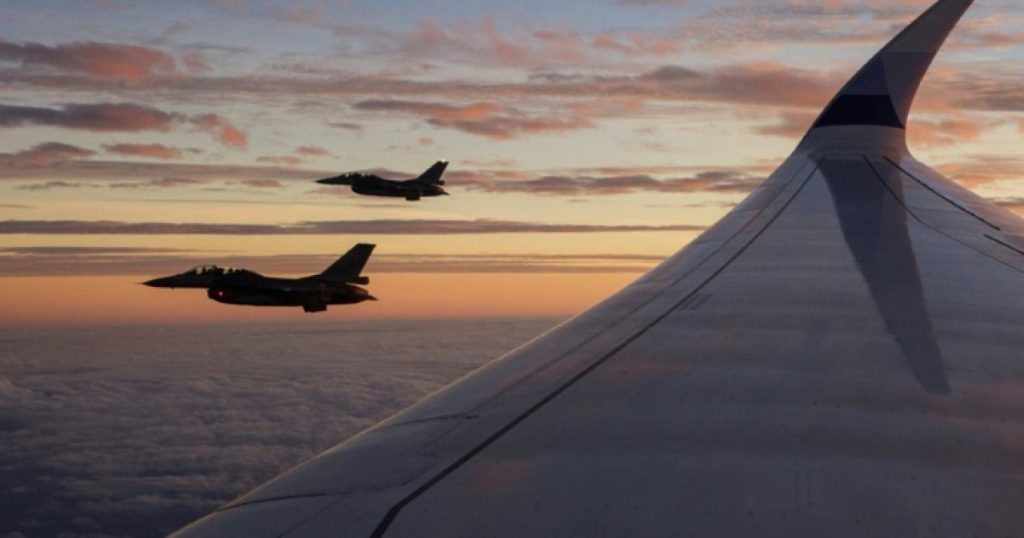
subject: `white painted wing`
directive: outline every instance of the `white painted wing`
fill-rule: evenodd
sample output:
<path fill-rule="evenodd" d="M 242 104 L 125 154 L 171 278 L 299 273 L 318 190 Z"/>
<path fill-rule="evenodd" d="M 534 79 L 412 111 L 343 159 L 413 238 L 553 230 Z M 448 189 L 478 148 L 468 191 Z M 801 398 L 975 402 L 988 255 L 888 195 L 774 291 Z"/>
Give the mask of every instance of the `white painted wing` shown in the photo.
<path fill-rule="evenodd" d="M 179 532 L 178 536 L 311 537 L 330 536 L 473 537 L 590 536 L 780 537 L 1004 537 L 1024 534 L 1024 236 L 1023 221 L 967 192 L 909 157 L 904 131 L 912 98 L 930 62 L 971 1 L 942 0 L 885 48 L 841 91 L 791 158 L 743 203 L 691 245 L 604 303 L 400 414 L 311 460 Z"/>

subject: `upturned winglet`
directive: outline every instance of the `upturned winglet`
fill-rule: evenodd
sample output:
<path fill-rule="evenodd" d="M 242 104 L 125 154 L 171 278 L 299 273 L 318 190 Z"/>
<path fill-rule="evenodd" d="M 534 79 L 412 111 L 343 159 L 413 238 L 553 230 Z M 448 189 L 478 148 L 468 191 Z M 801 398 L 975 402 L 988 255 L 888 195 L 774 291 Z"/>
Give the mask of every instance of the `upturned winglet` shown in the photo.
<path fill-rule="evenodd" d="M 841 126 L 872 126 L 902 129 L 906 127 L 910 110 L 918 89 L 932 62 L 948 36 L 974 0 L 940 0 L 892 40 L 857 73 L 842 89 L 825 109 L 811 129 Z"/>

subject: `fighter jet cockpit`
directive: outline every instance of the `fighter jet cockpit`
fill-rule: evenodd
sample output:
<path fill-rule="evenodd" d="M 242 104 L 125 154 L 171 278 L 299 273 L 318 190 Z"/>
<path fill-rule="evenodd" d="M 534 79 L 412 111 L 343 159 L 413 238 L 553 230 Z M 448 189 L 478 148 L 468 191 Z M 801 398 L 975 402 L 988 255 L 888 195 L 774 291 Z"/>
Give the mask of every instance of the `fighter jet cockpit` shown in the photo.
<path fill-rule="evenodd" d="M 198 266 L 182 274 L 185 275 L 192 275 L 197 276 L 215 274 L 224 274 L 225 269 L 215 265 L 204 265 L 202 266 Z"/>
<path fill-rule="evenodd" d="M 201 265 L 183 273 L 182 276 L 219 276 L 250 272 L 244 269 L 240 269 L 228 267 L 220 267 L 216 265 Z"/>
<path fill-rule="evenodd" d="M 215 265 L 198 265 L 180 275 L 184 276 L 203 277 L 209 275 L 222 275 L 235 272 L 230 267 L 222 267 Z"/>

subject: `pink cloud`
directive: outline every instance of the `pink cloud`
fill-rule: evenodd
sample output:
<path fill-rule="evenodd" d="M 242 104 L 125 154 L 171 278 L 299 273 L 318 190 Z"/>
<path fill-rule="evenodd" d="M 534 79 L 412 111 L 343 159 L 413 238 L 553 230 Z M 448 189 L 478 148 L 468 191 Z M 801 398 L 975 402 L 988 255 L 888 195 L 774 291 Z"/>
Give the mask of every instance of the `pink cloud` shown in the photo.
<path fill-rule="evenodd" d="M 98 104 L 70 104 L 57 108 L 0 105 L 0 129 L 30 125 L 40 125 L 100 132 L 137 132 L 150 131 L 167 132 L 179 124 L 190 125 L 199 130 L 208 133 L 224 145 L 235 148 L 245 148 L 248 135 L 226 119 L 216 114 L 193 116 L 163 111 L 157 108 L 129 103 L 102 103 Z"/>
<path fill-rule="evenodd" d="M 230 147 L 240 149 L 246 147 L 248 142 L 248 135 L 223 117 L 215 114 L 206 114 L 190 118 L 189 122 L 198 129 L 211 135 L 224 145 Z"/>
<path fill-rule="evenodd" d="M 165 146 L 161 144 L 112 144 L 103 146 L 107 152 L 124 156 L 153 158 L 167 160 L 181 159 L 183 155 L 183 151 L 181 149 Z"/>
<path fill-rule="evenodd" d="M 658 179 L 646 174 L 618 175 L 607 176 L 569 175 L 543 176 L 539 178 L 524 180 L 491 179 L 481 178 L 474 180 L 467 178 L 460 180 L 460 184 L 467 188 L 500 193 L 517 193 L 550 196 L 604 196 L 646 192 L 684 193 L 707 192 L 726 194 L 741 194 L 749 192 L 765 179 L 731 171 L 703 171 L 692 176 L 663 179 Z"/>
<path fill-rule="evenodd" d="M 986 126 L 978 123 L 956 119 L 947 119 L 938 121 L 915 120 L 908 125 L 908 140 L 913 144 L 932 147 L 941 147 L 950 146 L 960 142 L 976 140 L 984 133 Z"/>
<path fill-rule="evenodd" d="M 301 25 L 314 26 L 321 24 L 328 18 L 327 12 L 319 9 L 315 9 L 298 6 L 294 6 L 274 15 L 274 19 L 284 22 Z"/>
<path fill-rule="evenodd" d="M 176 58 L 155 48 L 128 44 L 93 42 L 77 42 L 52 46 L 35 43 L 14 43 L 0 40 L 0 61 L 16 63 L 25 68 L 42 68 L 71 73 L 78 73 L 99 77 L 111 77 L 135 82 L 148 78 L 164 75 L 173 75 L 179 72 Z M 209 68 L 197 53 L 190 53 L 181 60 L 188 72 L 198 72 Z"/>
<path fill-rule="evenodd" d="M 295 152 L 300 155 L 317 156 L 326 156 L 332 154 L 327 150 L 318 146 L 301 146 L 296 148 Z"/>
<path fill-rule="evenodd" d="M 246 179 L 239 181 L 240 184 L 251 187 L 258 188 L 282 188 L 284 184 L 279 181 L 272 179 Z"/>
<path fill-rule="evenodd" d="M 35 145 L 29 149 L 13 153 L 0 153 L 0 165 L 12 168 L 19 168 L 29 166 L 40 166 L 86 158 L 96 155 L 94 151 L 85 149 L 77 146 L 55 142 L 49 142 Z"/>
<path fill-rule="evenodd" d="M 187 52 L 181 56 L 181 61 L 187 71 L 194 74 L 211 72 L 213 69 L 206 61 L 202 55 L 196 52 Z"/>
<path fill-rule="evenodd" d="M 799 137 L 806 133 L 816 118 L 816 114 L 796 111 L 781 112 L 777 123 L 757 128 L 756 132 L 760 134 L 793 138 Z"/>
<path fill-rule="evenodd" d="M 1016 182 L 1024 178 L 1024 160 L 993 155 L 976 155 L 962 160 L 945 163 L 935 168 L 948 177 L 969 188 L 973 188 L 1005 182 Z"/>
<path fill-rule="evenodd" d="M 433 126 L 453 129 L 498 140 L 506 140 L 526 135 L 569 131 L 591 127 L 591 123 L 585 119 L 577 117 L 529 116 L 515 109 L 491 103 L 481 102 L 464 105 L 449 105 L 440 103 L 397 100 L 369 100 L 354 104 L 357 109 L 371 111 L 400 112 L 410 113 L 424 118 Z"/>
<path fill-rule="evenodd" d="M 266 163 L 281 166 L 293 167 L 298 165 L 302 162 L 298 157 L 292 156 L 262 156 L 257 159 L 258 162 Z"/>
<path fill-rule="evenodd" d="M 29 124 L 52 126 L 93 131 L 117 131 L 126 132 L 149 131 L 169 131 L 177 116 L 152 107 L 127 103 L 106 104 L 71 104 L 55 109 L 40 107 L 32 107 L 0 105 L 0 127 L 12 127 Z"/>
<path fill-rule="evenodd" d="M 683 44 L 679 39 L 667 36 L 663 37 L 633 33 L 627 33 L 623 35 L 603 34 L 593 37 L 590 43 L 594 49 L 612 51 L 622 55 L 634 55 L 641 54 L 655 56 L 662 56 L 680 52 L 683 48 Z"/>
<path fill-rule="evenodd" d="M 428 21 L 421 22 L 414 33 L 407 37 L 407 50 L 420 54 L 425 53 L 439 54 L 443 57 L 460 57 L 464 59 L 478 59 L 487 58 L 505 65 L 527 65 L 531 63 L 531 50 L 521 42 L 506 38 L 502 33 L 493 19 L 485 19 L 474 23 L 464 23 L 455 28 L 441 28 Z"/>

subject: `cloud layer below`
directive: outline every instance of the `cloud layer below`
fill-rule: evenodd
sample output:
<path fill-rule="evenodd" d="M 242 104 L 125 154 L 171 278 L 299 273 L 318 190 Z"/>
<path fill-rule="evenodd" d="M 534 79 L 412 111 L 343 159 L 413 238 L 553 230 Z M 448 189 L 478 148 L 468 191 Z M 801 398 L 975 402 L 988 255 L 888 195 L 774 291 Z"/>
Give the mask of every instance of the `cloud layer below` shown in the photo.
<path fill-rule="evenodd" d="M 545 330 L 553 321 L 532 321 L 455 321 L 314 323 L 249 327 L 219 326 L 141 328 L 45 329 L 45 335 L 27 330 L 0 330 L 0 481 L 0 535 L 84 538 L 164 535 L 417 400 L 428 393 Z"/>

